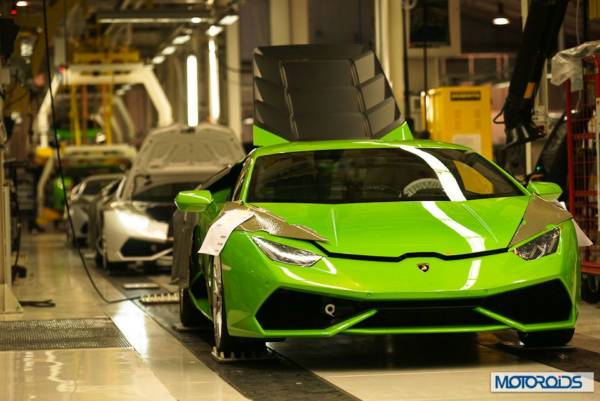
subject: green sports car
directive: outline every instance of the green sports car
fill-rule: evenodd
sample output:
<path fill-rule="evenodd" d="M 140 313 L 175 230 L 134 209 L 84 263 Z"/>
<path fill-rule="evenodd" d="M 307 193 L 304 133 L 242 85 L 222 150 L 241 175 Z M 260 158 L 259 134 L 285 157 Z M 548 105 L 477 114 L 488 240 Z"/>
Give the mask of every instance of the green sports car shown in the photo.
<path fill-rule="evenodd" d="M 570 214 L 555 202 L 562 190 L 553 183 L 533 182 L 526 188 L 504 171 L 467 147 L 414 139 L 406 123 L 398 120 L 396 112 L 374 118 L 371 109 L 357 111 L 368 125 L 346 124 L 351 113 L 333 111 L 324 124 L 314 125 L 317 117 L 303 120 L 301 112 L 289 112 L 290 120 L 278 119 L 276 107 L 256 103 L 254 132 L 257 148 L 240 163 L 222 171 L 203 188 L 179 193 L 176 202 L 184 227 L 175 229 L 177 256 L 175 262 L 181 290 L 181 321 L 188 326 L 212 320 L 217 352 L 229 352 L 289 337 L 326 337 L 342 334 L 456 333 L 515 329 L 525 345 L 559 345 L 567 343 L 573 335 L 577 313 L 579 257 L 576 229 Z M 294 83 L 303 74 L 306 60 L 316 60 L 320 71 L 351 68 L 350 82 L 357 82 L 357 94 L 376 78 L 360 78 L 364 68 L 377 75 L 380 67 L 366 69 L 362 49 L 348 49 L 342 56 L 326 51 L 287 46 L 269 54 L 271 48 L 260 48 L 255 91 L 255 102 L 268 103 L 273 88 L 260 81 L 262 61 L 269 55 L 282 70 L 271 81 L 284 75 L 289 104 L 308 112 L 311 106 L 296 100 L 307 94 L 306 84 L 296 93 Z M 330 120 L 335 118 L 349 138 L 337 139 Z M 321 113 L 332 102 L 313 101 Z M 351 62 L 328 63 L 325 57 L 339 57 Z M 329 96 L 321 81 L 318 98 Z M 292 129 L 279 125 L 283 121 L 292 121 Z M 380 92 L 384 105 L 387 89 Z M 361 99 L 369 98 L 366 89 Z M 337 80 L 338 73 L 327 76 Z"/>
<path fill-rule="evenodd" d="M 426 141 L 343 140 L 286 144 L 258 149 L 247 157 L 238 179 L 235 167 L 212 185 L 213 191 L 198 190 L 179 193 L 176 202 L 180 210 L 198 214 L 188 281 L 182 295 L 182 318 L 190 324 L 202 314 L 213 321 L 217 348 L 226 351 L 249 342 L 244 338 L 273 339 L 292 337 L 324 337 L 340 334 L 375 334 L 465 332 L 517 329 L 524 344 L 564 344 L 570 340 L 575 325 L 578 281 L 578 248 L 574 225 L 567 212 L 543 198 L 555 199 L 561 192 L 555 184 L 536 183 L 527 189 L 483 157 L 463 147 Z M 250 211 L 252 217 L 234 228 L 218 256 L 197 253 L 212 223 L 235 211 Z"/>

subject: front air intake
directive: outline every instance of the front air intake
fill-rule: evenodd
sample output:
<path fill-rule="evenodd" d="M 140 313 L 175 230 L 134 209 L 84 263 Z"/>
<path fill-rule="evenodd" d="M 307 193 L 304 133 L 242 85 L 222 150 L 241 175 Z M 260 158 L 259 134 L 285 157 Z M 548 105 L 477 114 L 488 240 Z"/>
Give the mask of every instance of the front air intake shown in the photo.
<path fill-rule="evenodd" d="M 282 289 L 277 290 L 263 303 L 256 316 L 259 323 L 265 330 L 292 330 L 325 329 L 373 308 L 378 312 L 371 317 L 351 327 L 354 328 L 399 328 L 481 326 L 497 326 L 503 324 L 476 311 L 476 308 L 481 307 L 522 324 L 549 323 L 569 320 L 572 308 L 572 304 L 567 290 L 559 280 L 551 281 L 487 297 L 432 300 L 413 300 L 368 302 Z"/>

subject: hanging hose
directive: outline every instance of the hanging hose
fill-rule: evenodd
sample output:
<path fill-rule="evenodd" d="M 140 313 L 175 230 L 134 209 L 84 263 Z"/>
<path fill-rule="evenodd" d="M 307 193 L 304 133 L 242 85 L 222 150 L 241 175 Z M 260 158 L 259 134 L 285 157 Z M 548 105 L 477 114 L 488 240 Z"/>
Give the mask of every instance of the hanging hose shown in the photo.
<path fill-rule="evenodd" d="M 62 189 L 65 201 L 65 206 L 67 214 L 67 222 L 71 231 L 75 233 L 74 226 L 70 211 L 70 207 L 66 190 L 59 140 L 57 132 L 57 124 L 53 93 L 49 89 L 50 97 L 51 114 L 52 122 L 52 128 L 56 145 L 57 168 L 62 185 Z M 104 302 L 110 304 L 139 299 L 139 297 L 128 297 L 112 300 L 107 299 L 98 287 L 90 272 L 79 244 L 75 244 L 75 247 L 87 277 L 94 290 Z M 47 0 L 42 0 L 43 12 L 45 49 L 47 73 L 49 82 L 52 74 L 49 46 L 48 31 Z"/>

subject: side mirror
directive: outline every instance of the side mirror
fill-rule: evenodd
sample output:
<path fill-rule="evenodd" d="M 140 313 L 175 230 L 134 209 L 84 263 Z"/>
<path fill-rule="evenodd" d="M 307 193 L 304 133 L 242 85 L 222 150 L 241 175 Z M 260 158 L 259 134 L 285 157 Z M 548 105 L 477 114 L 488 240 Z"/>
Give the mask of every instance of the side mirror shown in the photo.
<path fill-rule="evenodd" d="M 185 212 L 202 212 L 213 202 L 213 198 L 211 192 L 207 190 L 190 190 L 184 191 L 178 193 L 175 199 L 175 203 L 178 209 Z"/>
<path fill-rule="evenodd" d="M 558 184 L 550 182 L 536 181 L 530 181 L 527 187 L 528 191 L 538 195 L 542 198 L 549 201 L 557 201 L 562 193 L 562 189 Z"/>

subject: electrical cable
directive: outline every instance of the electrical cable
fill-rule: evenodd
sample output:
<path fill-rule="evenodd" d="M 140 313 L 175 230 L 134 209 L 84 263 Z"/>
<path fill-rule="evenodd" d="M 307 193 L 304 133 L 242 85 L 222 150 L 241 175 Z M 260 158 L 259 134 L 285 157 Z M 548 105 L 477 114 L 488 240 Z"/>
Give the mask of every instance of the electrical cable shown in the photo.
<path fill-rule="evenodd" d="M 505 110 L 505 106 L 503 106 L 503 108 L 493 117 L 492 122 L 495 124 L 505 124 L 505 122 L 504 120 L 500 121 L 499 118 L 503 115 Z"/>
<path fill-rule="evenodd" d="M 54 136 L 58 171 L 62 188 L 69 229 L 74 233 L 75 232 L 70 209 L 65 183 L 59 140 L 57 130 L 56 114 L 54 102 L 54 96 L 50 84 L 48 88 L 50 96 L 50 104 L 52 123 L 52 128 Z M 139 296 L 132 297 L 128 297 L 112 300 L 107 299 L 98 287 L 90 272 L 79 244 L 74 244 L 87 277 L 94 290 L 105 303 L 112 304 L 128 301 L 136 300 L 140 298 Z M 44 31 L 45 50 L 47 73 L 49 83 L 52 73 L 49 46 L 48 31 L 47 0 L 42 0 Z"/>

